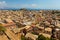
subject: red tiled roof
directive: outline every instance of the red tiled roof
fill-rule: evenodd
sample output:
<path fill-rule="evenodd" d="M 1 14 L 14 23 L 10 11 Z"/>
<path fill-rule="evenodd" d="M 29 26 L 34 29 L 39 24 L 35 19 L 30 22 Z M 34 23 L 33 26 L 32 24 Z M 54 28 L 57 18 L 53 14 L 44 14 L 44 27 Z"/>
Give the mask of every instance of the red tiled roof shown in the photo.
<path fill-rule="evenodd" d="M 3 24 L 3 26 L 8 27 L 12 25 L 15 25 L 15 23 L 6 23 L 8 24 Z"/>

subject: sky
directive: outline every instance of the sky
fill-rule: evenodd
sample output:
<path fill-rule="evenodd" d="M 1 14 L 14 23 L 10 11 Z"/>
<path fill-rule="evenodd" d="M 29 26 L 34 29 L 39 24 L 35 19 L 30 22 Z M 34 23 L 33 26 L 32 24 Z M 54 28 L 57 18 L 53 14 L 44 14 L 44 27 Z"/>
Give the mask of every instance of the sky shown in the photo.
<path fill-rule="evenodd" d="M 0 0 L 0 8 L 4 8 L 2 9 L 7 8 L 26 8 L 39 9 L 60 9 L 60 0 Z"/>

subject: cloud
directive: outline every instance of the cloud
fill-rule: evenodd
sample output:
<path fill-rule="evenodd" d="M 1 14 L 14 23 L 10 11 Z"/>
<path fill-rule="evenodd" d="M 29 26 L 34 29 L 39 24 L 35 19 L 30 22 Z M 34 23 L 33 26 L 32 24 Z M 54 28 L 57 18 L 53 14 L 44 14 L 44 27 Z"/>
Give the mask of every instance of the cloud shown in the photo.
<path fill-rule="evenodd" d="M 7 5 L 6 1 L 0 1 L 0 8 L 3 8 L 7 6 Z"/>
<path fill-rule="evenodd" d="M 36 8 L 37 6 L 37 4 L 21 4 L 20 7 L 25 8 Z"/>
<path fill-rule="evenodd" d="M 37 7 L 37 4 L 31 4 L 32 7 Z"/>

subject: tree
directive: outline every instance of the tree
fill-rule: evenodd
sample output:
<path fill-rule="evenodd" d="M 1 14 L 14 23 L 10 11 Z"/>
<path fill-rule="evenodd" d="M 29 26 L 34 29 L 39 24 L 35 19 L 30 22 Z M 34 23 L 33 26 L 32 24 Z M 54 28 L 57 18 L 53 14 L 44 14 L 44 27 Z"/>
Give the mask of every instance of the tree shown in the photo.
<path fill-rule="evenodd" d="M 47 36 L 47 38 L 42 35 L 39 35 L 37 39 L 38 40 L 56 40 L 52 38 L 48 38 Z"/>
<path fill-rule="evenodd" d="M 26 35 L 27 31 L 28 30 L 24 29 L 23 30 L 24 35 Z"/>
<path fill-rule="evenodd" d="M 39 35 L 37 39 L 38 40 L 46 40 L 46 39 L 43 35 Z"/>
<path fill-rule="evenodd" d="M 45 31 L 46 26 L 44 22 L 46 21 L 42 21 L 40 24 L 40 26 L 44 27 L 44 33 Z"/>
<path fill-rule="evenodd" d="M 50 40 L 50 38 L 46 38 L 46 40 Z"/>
<path fill-rule="evenodd" d="M 5 34 L 9 40 L 11 40 L 7 34 L 5 33 L 6 29 L 5 26 L 4 28 L 2 24 L 0 24 L 0 33 L 1 35 Z"/>
<path fill-rule="evenodd" d="M 56 35 L 55 37 L 56 33 L 55 27 L 53 27 L 52 30 L 52 34 L 50 40 L 56 40 Z"/>
<path fill-rule="evenodd" d="M 21 38 L 21 40 L 26 40 L 25 36 L 22 35 Z"/>
<path fill-rule="evenodd" d="M 6 31 L 6 28 L 2 26 L 0 26 L 0 31 Z"/>
<path fill-rule="evenodd" d="M 45 33 L 45 29 L 47 26 L 44 21 L 43 23 L 44 31 Z"/>
<path fill-rule="evenodd" d="M 19 28 L 27 26 L 18 22 L 16 22 L 16 24 L 18 27 Z"/>
<path fill-rule="evenodd" d="M 28 40 L 34 40 L 29 37 L 25 39 Z"/>
<path fill-rule="evenodd" d="M 0 24 L 0 34 L 3 34 L 6 30 L 6 28 L 1 25 L 3 24 Z"/>
<path fill-rule="evenodd" d="M 55 40 L 57 39 L 51 38 L 49 39 L 51 40 Z"/>
<path fill-rule="evenodd" d="M 53 9 L 52 14 L 54 14 L 55 13 Z"/>
<path fill-rule="evenodd" d="M 21 38 L 21 40 L 34 40 L 29 37 L 27 39 L 26 37 L 22 35 Z"/>

